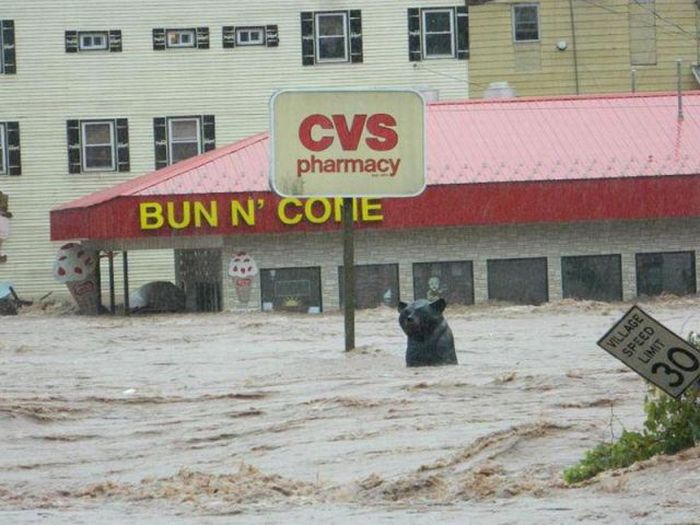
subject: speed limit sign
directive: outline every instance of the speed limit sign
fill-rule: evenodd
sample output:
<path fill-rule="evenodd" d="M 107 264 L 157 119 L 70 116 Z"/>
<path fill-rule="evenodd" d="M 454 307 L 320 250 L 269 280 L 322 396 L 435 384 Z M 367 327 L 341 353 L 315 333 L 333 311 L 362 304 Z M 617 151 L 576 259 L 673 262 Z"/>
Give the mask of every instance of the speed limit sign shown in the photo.
<path fill-rule="evenodd" d="M 631 368 L 640 375 L 674 398 L 680 397 L 686 389 L 700 378 L 700 351 L 654 319 L 635 305 L 598 341 L 598 345 Z"/>

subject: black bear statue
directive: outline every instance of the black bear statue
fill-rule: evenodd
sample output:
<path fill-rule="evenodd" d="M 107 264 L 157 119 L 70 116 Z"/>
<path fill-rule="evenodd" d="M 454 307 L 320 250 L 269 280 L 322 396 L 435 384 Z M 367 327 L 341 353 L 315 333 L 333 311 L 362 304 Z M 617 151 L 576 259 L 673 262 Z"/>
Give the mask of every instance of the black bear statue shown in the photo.
<path fill-rule="evenodd" d="M 447 365 L 454 365 L 458 364 L 452 331 L 442 314 L 446 306 L 446 301 L 441 298 L 431 302 L 425 299 L 420 299 L 410 304 L 399 302 L 399 323 L 402 329 L 407 336 L 406 363 L 407 367 Z"/>

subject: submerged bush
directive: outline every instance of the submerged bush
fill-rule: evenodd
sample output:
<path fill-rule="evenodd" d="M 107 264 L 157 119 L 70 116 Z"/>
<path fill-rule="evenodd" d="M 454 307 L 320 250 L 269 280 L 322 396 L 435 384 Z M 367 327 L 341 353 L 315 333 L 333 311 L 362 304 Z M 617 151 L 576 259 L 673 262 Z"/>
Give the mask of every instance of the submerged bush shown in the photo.
<path fill-rule="evenodd" d="M 564 470 L 563 475 L 565 482 L 569 484 L 580 482 L 593 477 L 603 471 L 631 466 L 635 462 L 648 459 L 658 454 L 673 454 L 700 443 L 700 388 L 697 383 L 688 388 L 679 399 L 675 399 L 652 386 L 645 398 L 644 407 L 646 418 L 642 432 L 629 432 L 625 430 L 617 441 L 609 443 L 602 443 L 584 454 L 584 458 L 576 465 Z M 697 342 L 691 336 L 689 340 L 697 347 Z"/>

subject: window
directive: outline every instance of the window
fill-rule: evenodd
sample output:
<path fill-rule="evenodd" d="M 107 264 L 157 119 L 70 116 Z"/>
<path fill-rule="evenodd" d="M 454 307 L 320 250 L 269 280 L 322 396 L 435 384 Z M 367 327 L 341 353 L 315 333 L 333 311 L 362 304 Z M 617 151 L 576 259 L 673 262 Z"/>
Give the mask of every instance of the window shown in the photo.
<path fill-rule="evenodd" d="M 239 28 L 236 28 L 236 44 L 240 46 L 263 45 L 265 44 L 265 29 L 262 27 L 243 27 Z"/>
<path fill-rule="evenodd" d="M 322 308 L 321 279 L 320 267 L 298 268 L 262 269 L 260 274 L 261 278 L 261 294 L 263 311 L 291 311 L 309 313 L 320 313 Z"/>
<path fill-rule="evenodd" d="M 199 118 L 183 118 L 181 119 L 169 119 L 168 123 L 169 129 L 169 156 L 172 164 L 197 155 L 201 152 L 200 129 Z"/>
<path fill-rule="evenodd" d="M 86 50 L 104 50 L 108 49 L 108 32 L 95 32 L 93 33 L 79 33 L 79 48 L 81 51 Z"/>
<path fill-rule="evenodd" d="M 540 304 L 548 301 L 547 258 L 540 258 L 500 259 L 487 261 L 488 296 L 490 300 L 506 301 L 518 304 Z"/>
<path fill-rule="evenodd" d="M 318 13 L 315 20 L 316 34 L 316 56 L 318 62 L 346 62 L 348 58 L 347 26 L 347 17 L 346 13 Z"/>
<path fill-rule="evenodd" d="M 657 52 L 656 31 L 655 0 L 632 0 L 629 5 L 630 61 L 630 65 L 655 65 L 657 62 Z"/>
<path fill-rule="evenodd" d="M 515 42 L 524 42 L 539 41 L 539 13 L 538 4 L 517 4 L 512 6 L 513 34 L 513 38 Z"/>
<path fill-rule="evenodd" d="M 463 6 L 424 9 L 414 8 L 408 8 L 408 27 L 409 61 L 417 61 L 428 59 L 451 58 L 465 59 L 469 57 L 468 16 L 467 6 Z"/>
<path fill-rule="evenodd" d="M 302 65 L 311 65 L 320 63 L 359 62 L 363 61 L 361 13 L 358 9 L 349 11 L 319 12 L 301 12 L 302 38 Z"/>
<path fill-rule="evenodd" d="M 422 11 L 423 17 L 422 23 L 423 31 L 423 54 L 424 58 L 435 58 L 450 57 L 454 56 L 454 44 L 453 9 L 441 9 L 429 10 L 427 9 Z"/>
<path fill-rule="evenodd" d="M 398 264 L 371 264 L 355 266 L 355 305 L 357 309 L 373 308 L 383 305 L 397 308 L 399 300 Z M 344 302 L 344 269 L 340 265 L 338 274 L 339 280 L 340 304 L 342 309 Z"/>
<path fill-rule="evenodd" d="M 639 296 L 643 295 L 652 296 L 668 293 L 678 295 L 695 294 L 696 290 L 695 259 L 694 252 L 644 253 L 636 254 L 637 292 Z"/>
<path fill-rule="evenodd" d="M 8 175 L 12 176 L 21 174 L 20 142 L 19 137 L 19 122 L 0 122 L 0 175 Z"/>
<path fill-rule="evenodd" d="M 197 155 L 215 148 L 215 121 L 213 115 L 204 115 L 202 116 L 165 117 L 154 118 L 154 134 L 156 161 L 156 170 Z"/>
<path fill-rule="evenodd" d="M 67 138 L 69 173 L 98 172 L 113 171 L 126 172 L 130 170 L 128 126 L 128 119 L 119 118 L 115 119 L 67 120 Z"/>
<path fill-rule="evenodd" d="M 82 149 L 83 171 L 113 171 L 115 167 L 114 121 L 87 121 L 81 122 L 81 139 Z"/>
<path fill-rule="evenodd" d="M 6 128 L 4 123 L 0 123 L 0 175 L 4 175 L 7 174 L 7 158 L 6 135 Z"/>
<path fill-rule="evenodd" d="M 15 43 L 14 20 L 0 20 L 0 74 L 16 74 Z"/>
<path fill-rule="evenodd" d="M 121 30 L 85 31 L 80 31 L 70 30 L 65 32 L 65 52 L 70 53 L 99 51 L 122 52 L 122 43 Z"/>
<path fill-rule="evenodd" d="M 153 38 L 153 50 L 159 50 L 185 48 L 209 49 L 209 30 L 206 26 L 197 28 L 155 28 L 152 30 Z"/>
<path fill-rule="evenodd" d="M 222 44 L 222 48 L 233 48 L 237 46 L 256 46 L 277 47 L 279 43 L 278 25 L 267 25 L 265 26 L 242 27 L 228 26 L 222 26 L 222 35 L 223 39 Z"/>
<path fill-rule="evenodd" d="M 194 29 L 178 29 L 174 30 L 166 30 L 166 47 L 172 48 L 181 47 L 195 47 L 195 33 Z"/>
<path fill-rule="evenodd" d="M 474 304 L 473 283 L 473 269 L 471 261 L 456 261 L 452 262 L 413 263 L 414 297 L 418 299 L 423 298 L 433 301 L 439 298 L 444 298 L 448 304 Z"/>
<path fill-rule="evenodd" d="M 596 255 L 594 256 L 578 256 L 562 257 L 561 261 L 562 275 L 562 289 L 564 298 L 569 298 L 602 301 L 622 301 L 621 255 Z"/>

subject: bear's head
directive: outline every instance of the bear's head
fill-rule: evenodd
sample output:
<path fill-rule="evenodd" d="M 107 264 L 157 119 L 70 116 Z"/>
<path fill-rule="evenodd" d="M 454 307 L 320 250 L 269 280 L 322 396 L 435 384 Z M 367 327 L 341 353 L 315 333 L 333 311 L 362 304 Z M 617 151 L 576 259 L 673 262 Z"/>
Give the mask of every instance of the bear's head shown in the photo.
<path fill-rule="evenodd" d="M 420 299 L 410 304 L 403 302 L 399 302 L 398 308 L 399 312 L 399 323 L 402 329 L 407 336 L 415 339 L 423 339 L 433 333 L 436 328 L 443 320 L 442 313 L 446 306 L 446 301 L 441 298 L 431 303 L 425 299 Z"/>

